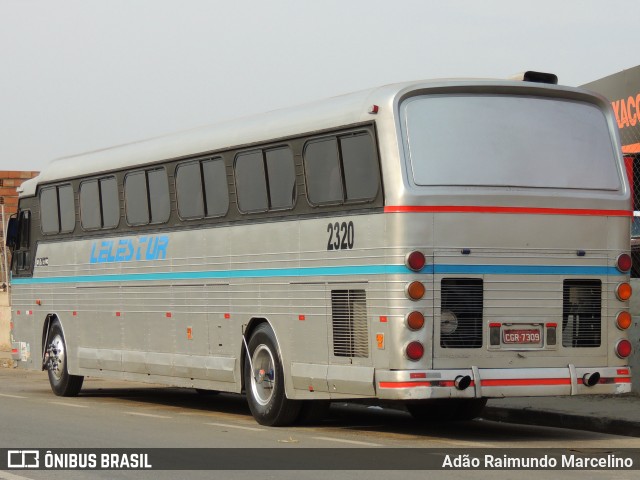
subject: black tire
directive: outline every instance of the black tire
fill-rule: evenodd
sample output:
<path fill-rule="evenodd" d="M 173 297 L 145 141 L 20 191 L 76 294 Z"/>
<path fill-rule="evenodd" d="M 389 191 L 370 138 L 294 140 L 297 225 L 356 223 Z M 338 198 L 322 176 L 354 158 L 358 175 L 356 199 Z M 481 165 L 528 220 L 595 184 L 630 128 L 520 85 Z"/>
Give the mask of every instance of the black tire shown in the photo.
<path fill-rule="evenodd" d="M 46 346 L 49 357 L 47 363 L 48 375 L 51 388 L 55 395 L 69 397 L 78 395 L 82 387 L 84 376 L 69 375 L 67 364 L 67 349 L 62 329 L 58 321 L 51 324 L 48 337 L 48 345 Z"/>
<path fill-rule="evenodd" d="M 418 403 L 411 403 L 405 405 L 410 414 L 417 420 L 421 422 L 438 423 L 456 421 L 467 421 L 472 420 L 480 415 L 487 402 L 487 398 L 473 398 L 471 399 L 436 399 Z"/>
<path fill-rule="evenodd" d="M 286 399 L 282 362 L 279 356 L 275 335 L 268 324 L 261 324 L 254 331 L 248 343 L 248 353 L 245 357 L 244 366 L 244 377 L 246 394 L 250 410 L 253 416 L 259 424 L 267 426 L 282 426 L 292 424 L 299 415 L 302 402 Z"/>
<path fill-rule="evenodd" d="M 308 400 L 306 401 L 302 401 L 302 405 L 296 423 L 302 425 L 315 425 L 320 423 L 327 417 L 330 407 L 330 401 L 326 400 Z"/>

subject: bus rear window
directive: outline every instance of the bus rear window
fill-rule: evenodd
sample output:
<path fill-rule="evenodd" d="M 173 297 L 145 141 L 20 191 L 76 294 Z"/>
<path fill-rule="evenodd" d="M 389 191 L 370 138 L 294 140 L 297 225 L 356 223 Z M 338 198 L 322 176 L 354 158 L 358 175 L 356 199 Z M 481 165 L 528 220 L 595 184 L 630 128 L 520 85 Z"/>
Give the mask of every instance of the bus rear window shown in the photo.
<path fill-rule="evenodd" d="M 569 100 L 527 96 L 487 95 L 460 95 L 417 96 L 402 102 L 401 112 L 404 143 L 409 165 L 415 184 L 422 186 L 484 186 L 608 190 L 618 190 L 621 184 L 610 130 L 603 112 L 595 105 Z"/>

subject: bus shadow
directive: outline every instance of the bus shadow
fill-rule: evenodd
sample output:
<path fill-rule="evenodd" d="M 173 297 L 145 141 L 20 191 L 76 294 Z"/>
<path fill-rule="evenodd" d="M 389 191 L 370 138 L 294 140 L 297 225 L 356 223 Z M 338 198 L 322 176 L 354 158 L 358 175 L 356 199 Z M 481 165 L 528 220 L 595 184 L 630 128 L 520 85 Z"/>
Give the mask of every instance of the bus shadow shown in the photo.
<path fill-rule="evenodd" d="M 485 420 L 481 418 L 472 421 L 437 423 L 420 423 L 401 407 L 393 408 L 345 402 L 333 402 L 326 417 L 317 422 L 303 425 L 294 425 L 287 428 L 333 431 L 345 431 L 378 434 L 402 441 L 425 439 L 465 441 L 472 443 L 510 443 L 515 442 L 542 443 L 561 439 L 567 441 L 584 439 L 586 432 L 548 427 L 511 424 Z M 80 397 L 120 400 L 153 406 L 181 409 L 183 414 L 217 414 L 238 416 L 243 423 L 253 421 L 244 395 L 224 393 L 203 394 L 187 388 L 159 387 L 145 387 L 141 388 L 90 388 L 81 390 Z"/>

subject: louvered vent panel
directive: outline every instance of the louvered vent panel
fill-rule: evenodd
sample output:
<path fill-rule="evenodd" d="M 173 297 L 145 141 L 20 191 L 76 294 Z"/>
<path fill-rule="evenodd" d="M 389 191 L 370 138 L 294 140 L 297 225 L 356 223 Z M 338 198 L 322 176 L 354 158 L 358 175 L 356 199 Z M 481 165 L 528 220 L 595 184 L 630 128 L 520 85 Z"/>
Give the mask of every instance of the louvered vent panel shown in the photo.
<path fill-rule="evenodd" d="M 441 281 L 441 311 L 440 334 L 440 345 L 444 348 L 482 348 L 483 338 L 483 279 L 448 278 Z"/>
<path fill-rule="evenodd" d="M 563 286 L 563 308 L 562 339 L 563 347 L 600 347 L 601 339 L 601 292 L 602 288 L 600 280 L 565 280 Z"/>
<path fill-rule="evenodd" d="M 365 290 L 331 290 L 332 317 L 334 356 L 367 358 L 369 354 L 369 342 L 366 299 Z"/>

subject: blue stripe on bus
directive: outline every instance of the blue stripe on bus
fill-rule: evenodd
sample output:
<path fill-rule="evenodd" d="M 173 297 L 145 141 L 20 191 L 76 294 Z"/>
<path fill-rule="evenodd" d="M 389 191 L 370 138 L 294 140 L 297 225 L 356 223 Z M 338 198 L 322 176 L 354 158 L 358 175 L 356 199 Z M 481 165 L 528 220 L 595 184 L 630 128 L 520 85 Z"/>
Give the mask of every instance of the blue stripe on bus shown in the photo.
<path fill-rule="evenodd" d="M 417 274 L 403 265 L 369 265 L 361 266 L 310 267 L 302 268 L 230 270 L 190 272 L 171 272 L 91 275 L 21 278 L 12 278 L 12 285 L 39 284 L 85 283 L 151 281 L 213 279 L 263 278 L 284 277 L 350 276 L 363 275 Z M 615 267 L 599 266 L 569 266 L 527 265 L 458 265 L 432 264 L 425 267 L 419 274 L 480 274 L 503 275 L 531 275 L 616 276 L 622 275 Z"/>

